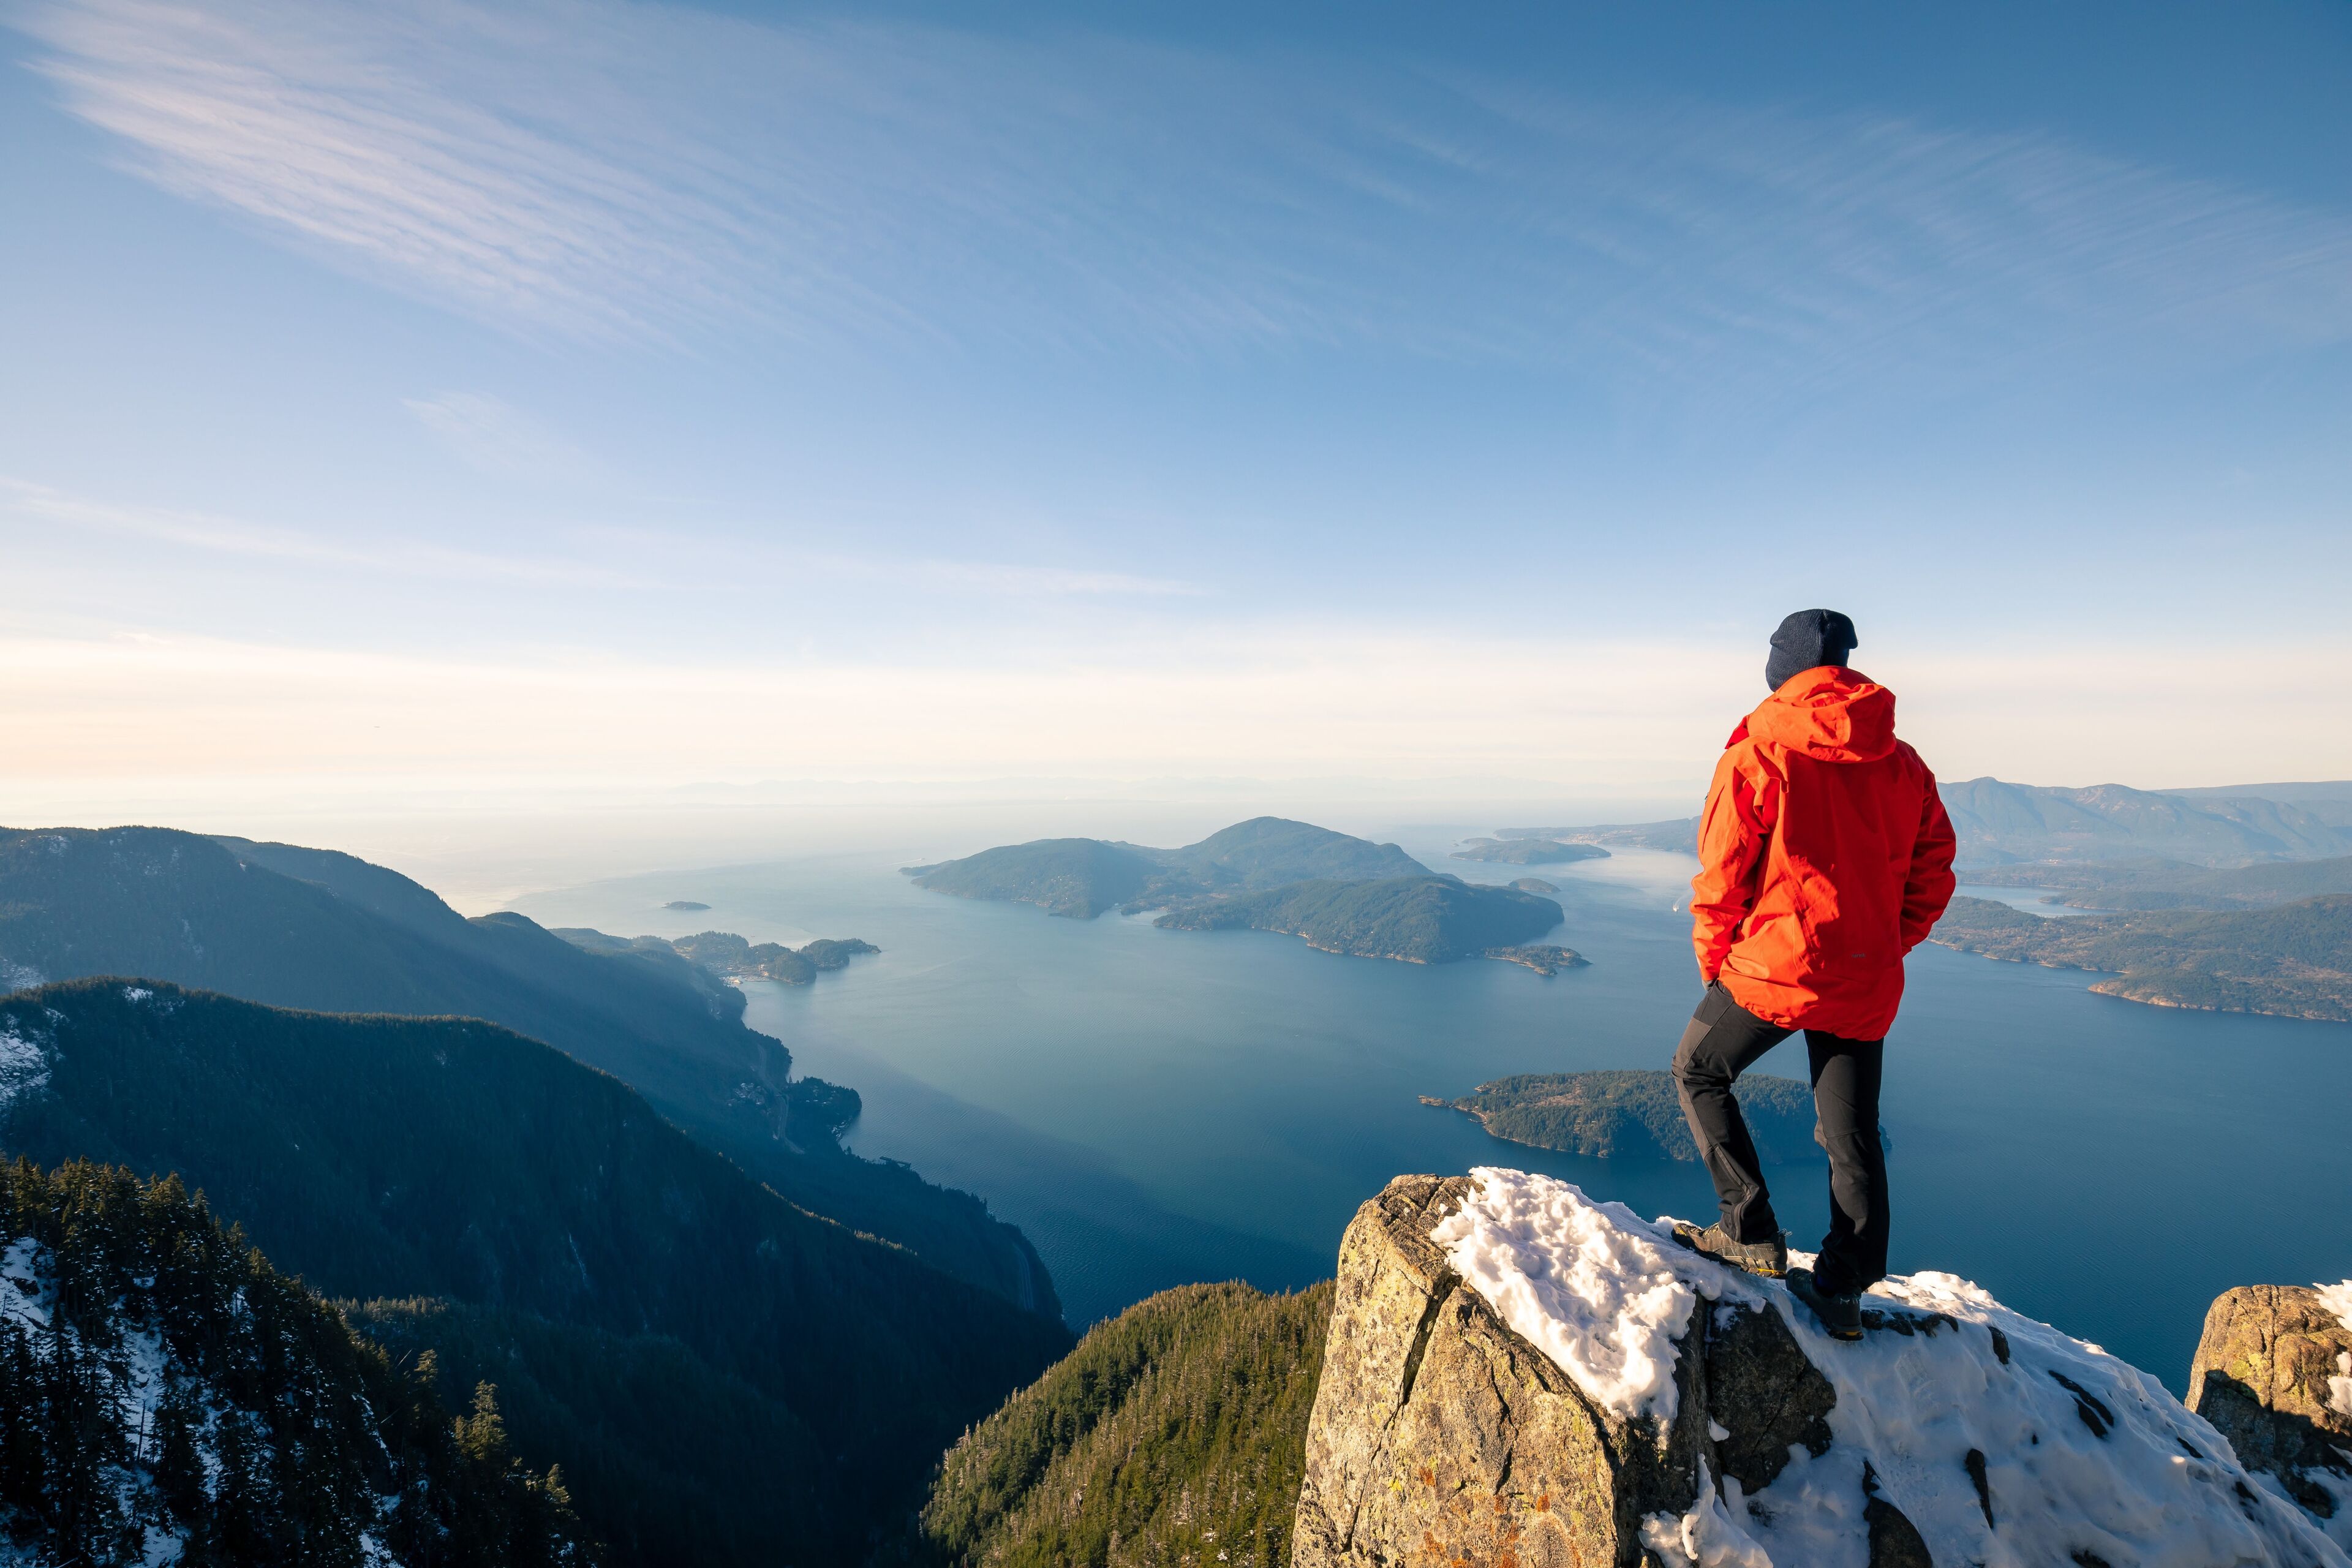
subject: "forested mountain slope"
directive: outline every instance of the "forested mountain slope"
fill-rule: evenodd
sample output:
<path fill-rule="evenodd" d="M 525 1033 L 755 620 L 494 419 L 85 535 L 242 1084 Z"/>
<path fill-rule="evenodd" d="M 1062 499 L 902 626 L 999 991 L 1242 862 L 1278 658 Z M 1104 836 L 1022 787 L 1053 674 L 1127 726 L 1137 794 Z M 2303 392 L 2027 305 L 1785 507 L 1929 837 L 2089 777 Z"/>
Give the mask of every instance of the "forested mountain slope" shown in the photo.
<path fill-rule="evenodd" d="M 0 1166 L 0 1535 L 9 1561 L 103 1568 L 169 1561 L 230 1568 L 394 1563 L 422 1568 L 545 1568 L 593 1562 L 559 1479 L 531 1474 L 512 1461 L 489 1390 L 478 1390 L 470 1416 L 455 1425 L 425 1379 L 396 1369 L 383 1351 L 352 1331 L 341 1315 L 223 1226 L 173 1178 L 142 1184 L 129 1173 L 77 1161 L 47 1173 L 22 1161 Z"/>
<path fill-rule="evenodd" d="M 0 832 L 0 987 L 102 973 L 156 978 L 279 1005 L 328 1011 L 473 1016 L 502 1024 L 625 1079 L 673 1120 L 804 1207 L 908 1246 L 940 1266 L 1054 1318 L 1060 1314 L 1046 1272 L 1020 1232 L 993 1219 L 976 1197 L 930 1185 L 907 1168 L 856 1159 L 840 1150 L 829 1129 L 838 1094 L 829 1086 L 789 1079 L 791 1058 L 777 1041 L 743 1026 L 741 994 L 676 952 L 640 949 L 593 953 L 510 912 L 467 920 L 408 878 L 343 854 L 151 828 Z M 814 1116 L 794 1116 L 795 1101 L 814 1096 Z"/>
<path fill-rule="evenodd" d="M 513 1439 L 532 1464 L 564 1463 L 584 1517 L 625 1563 L 840 1563 L 873 1523 L 905 1505 L 941 1447 L 1067 1348 L 1066 1331 L 893 1247 L 796 1208 L 677 1130 L 621 1081 L 503 1028 L 474 1020 L 299 1014 L 152 983 L 86 980 L 0 998 L 0 1145 L 47 1163 L 81 1156 L 184 1177 L 284 1266 L 333 1297 L 391 1299 L 362 1321 L 400 1321 L 394 1343 L 446 1347 L 450 1363 L 515 1388 Z M 720 1491 L 694 1466 L 724 1443 L 760 1484 Z M 445 1297 L 467 1312 L 396 1303 Z"/>
<path fill-rule="evenodd" d="M 1285 1568 L 1333 1291 L 1328 1280 L 1295 1295 L 1267 1296 L 1239 1283 L 1184 1286 L 1152 1297 L 1093 1329 L 1068 1357 L 967 1435 L 946 1458 L 922 1516 L 917 1561 L 995 1568 L 1062 1568 L 1067 1564 L 1226 1563 L 1231 1568 Z"/>
<path fill-rule="evenodd" d="M 1929 939 L 1937 943 L 1994 958 L 2114 973 L 2091 987 L 2096 992 L 2155 1005 L 2352 1022 L 2352 895 L 2338 894 L 2252 910 L 2215 912 L 2179 910 L 2063 918 L 2039 916 L 1989 900 L 1958 897 Z"/>

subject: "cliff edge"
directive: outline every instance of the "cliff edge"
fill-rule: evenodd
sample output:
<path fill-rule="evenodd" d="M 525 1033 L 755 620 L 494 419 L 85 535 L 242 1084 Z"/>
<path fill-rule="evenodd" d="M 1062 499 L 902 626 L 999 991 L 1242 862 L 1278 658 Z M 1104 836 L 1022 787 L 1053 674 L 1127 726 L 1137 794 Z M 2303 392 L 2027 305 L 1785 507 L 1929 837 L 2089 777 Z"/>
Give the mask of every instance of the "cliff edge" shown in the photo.
<path fill-rule="evenodd" d="M 2220 1563 L 2352 1568 L 2350 1560 L 2266 1476 L 2250 1476 L 2221 1435 L 2135 1367 L 2005 1308 L 1970 1282 L 1934 1272 L 1890 1279 L 1873 1291 L 1862 1344 L 1833 1344 L 1780 1285 L 1745 1277 L 1675 1247 L 1667 1229 L 1545 1176 L 1484 1168 L 1467 1178 L 1400 1177 L 1360 1210 L 1346 1234 L 1293 1539 L 1297 1567 L 1665 1568 L 2202 1568 Z"/>

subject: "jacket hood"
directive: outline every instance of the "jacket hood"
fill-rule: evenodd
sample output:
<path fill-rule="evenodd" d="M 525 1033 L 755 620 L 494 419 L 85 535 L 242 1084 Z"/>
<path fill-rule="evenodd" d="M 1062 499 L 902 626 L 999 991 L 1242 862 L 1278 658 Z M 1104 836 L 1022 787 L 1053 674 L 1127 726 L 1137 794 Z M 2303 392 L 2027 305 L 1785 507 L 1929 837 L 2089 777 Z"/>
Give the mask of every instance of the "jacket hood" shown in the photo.
<path fill-rule="evenodd" d="M 1895 695 L 1851 668 L 1834 665 L 1802 670 L 1780 688 L 1751 713 L 1741 728 L 1751 738 L 1822 761 L 1851 763 L 1876 761 L 1894 752 Z"/>

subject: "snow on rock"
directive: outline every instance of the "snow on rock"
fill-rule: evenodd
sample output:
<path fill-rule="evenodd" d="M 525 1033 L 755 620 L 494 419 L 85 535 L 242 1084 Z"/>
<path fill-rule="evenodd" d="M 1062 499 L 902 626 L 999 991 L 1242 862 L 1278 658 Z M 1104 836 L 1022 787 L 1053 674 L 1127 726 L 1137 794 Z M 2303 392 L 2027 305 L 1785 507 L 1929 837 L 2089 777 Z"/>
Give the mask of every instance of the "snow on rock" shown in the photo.
<path fill-rule="evenodd" d="M 1299 1568 L 1456 1557 L 1537 1564 L 1636 1561 L 1678 1568 L 1869 1568 L 1888 1563 L 2075 1568 L 2352 1568 L 2309 1511 L 2152 1378 L 2099 1349 L 2006 1308 L 1979 1286 L 1943 1272 L 1892 1278 L 1866 1296 L 1864 1341 L 1833 1342 L 1781 1284 L 1749 1278 L 1675 1247 L 1666 1221 L 1649 1222 L 1549 1177 L 1485 1168 L 1467 1178 L 1401 1177 L 1349 1227 L 1294 1538 Z"/>
<path fill-rule="evenodd" d="M 1593 1205 L 1578 1187 L 1549 1177 L 1489 1167 L 1474 1171 L 1471 1194 L 1430 1236 L 1455 1271 L 1484 1296 L 1514 1331 L 1538 1347 L 1594 1400 L 1622 1416 L 1651 1412 L 1670 1423 L 1676 1414 L 1675 1351 L 1698 1299 L 1760 1303 L 1763 1298 L 1742 1276 L 1715 1266 L 1672 1241 L 1670 1227 L 1643 1222 L 1620 1203 Z"/>
<path fill-rule="evenodd" d="M 2339 1321 L 2347 1331 L 2352 1331 L 2352 1279 L 2331 1285 L 2322 1284 L 2314 1286 L 2314 1292 L 2321 1306 L 2336 1316 Z"/>

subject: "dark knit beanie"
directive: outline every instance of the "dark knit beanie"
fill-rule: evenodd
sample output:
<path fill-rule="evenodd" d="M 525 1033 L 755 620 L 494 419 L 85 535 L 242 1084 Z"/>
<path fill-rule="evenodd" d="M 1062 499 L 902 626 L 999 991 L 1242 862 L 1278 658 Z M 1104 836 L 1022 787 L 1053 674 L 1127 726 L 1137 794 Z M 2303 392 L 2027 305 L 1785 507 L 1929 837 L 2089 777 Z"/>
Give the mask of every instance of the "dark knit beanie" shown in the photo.
<path fill-rule="evenodd" d="M 1822 666 L 1843 666 L 1859 642 L 1851 618 L 1836 611 L 1816 608 L 1792 613 L 1783 620 L 1770 639 L 1771 650 L 1765 671 L 1769 689 L 1775 690 L 1801 671 Z"/>

